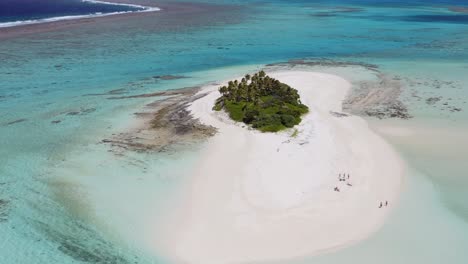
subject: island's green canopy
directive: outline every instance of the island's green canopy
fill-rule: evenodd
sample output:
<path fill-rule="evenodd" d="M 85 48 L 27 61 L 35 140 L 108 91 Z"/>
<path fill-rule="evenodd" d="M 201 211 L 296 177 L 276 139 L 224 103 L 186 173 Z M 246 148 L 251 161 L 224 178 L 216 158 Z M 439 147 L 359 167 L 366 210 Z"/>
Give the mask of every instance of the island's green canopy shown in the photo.
<path fill-rule="evenodd" d="M 286 128 L 290 128 L 301 122 L 301 115 L 308 112 L 308 107 L 301 103 L 298 91 L 283 83 L 266 75 L 264 71 L 260 71 L 252 76 L 247 75 L 240 81 L 230 81 L 227 86 L 220 87 L 219 92 L 223 95 L 218 98 L 213 109 L 217 111 L 224 109 L 233 120 L 246 123 L 259 130 L 265 132 L 275 132 Z"/>

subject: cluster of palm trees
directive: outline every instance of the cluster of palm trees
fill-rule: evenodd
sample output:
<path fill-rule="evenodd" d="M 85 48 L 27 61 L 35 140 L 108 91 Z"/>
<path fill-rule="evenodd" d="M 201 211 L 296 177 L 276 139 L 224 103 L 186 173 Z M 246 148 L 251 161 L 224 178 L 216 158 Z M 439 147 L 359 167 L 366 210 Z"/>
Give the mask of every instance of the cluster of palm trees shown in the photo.
<path fill-rule="evenodd" d="M 216 100 L 213 110 L 218 111 L 225 110 L 234 121 L 241 121 L 263 132 L 275 132 L 284 129 L 293 127 L 301 122 L 301 115 L 308 112 L 308 107 L 300 102 L 298 91 L 283 83 L 266 75 L 264 71 L 260 71 L 252 76 L 247 75 L 239 81 L 230 81 L 227 86 L 220 87 L 219 92 L 223 95 Z"/>
<path fill-rule="evenodd" d="M 222 98 L 234 102 L 252 102 L 256 105 L 261 101 L 261 97 L 266 96 L 274 96 L 284 102 L 295 104 L 300 104 L 299 95 L 297 91 L 289 86 L 277 80 L 266 75 L 265 71 L 260 71 L 252 76 L 248 74 L 243 77 L 240 82 L 237 80 L 229 82 L 227 86 L 223 86 L 219 88 L 219 92 L 222 94 Z"/>

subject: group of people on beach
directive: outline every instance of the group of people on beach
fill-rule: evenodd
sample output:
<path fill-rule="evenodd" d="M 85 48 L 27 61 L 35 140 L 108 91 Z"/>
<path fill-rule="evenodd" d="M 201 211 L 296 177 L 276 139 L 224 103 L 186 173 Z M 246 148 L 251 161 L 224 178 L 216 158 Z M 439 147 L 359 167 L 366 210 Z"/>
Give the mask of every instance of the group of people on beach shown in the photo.
<path fill-rule="evenodd" d="M 344 174 L 346 173 L 341 174 L 341 172 L 338 177 L 338 179 L 340 182 L 343 181 L 345 182 L 350 179 L 350 174 Z M 340 192 L 340 189 L 336 186 L 333 191 Z M 352 184 L 348 182 L 347 181 L 346 185 L 352 187 Z"/>
<path fill-rule="evenodd" d="M 380 203 L 379 209 L 380 208 L 382 208 L 384 206 L 388 206 L 388 201 L 385 201 L 385 203 L 381 202 Z"/>
<path fill-rule="evenodd" d="M 350 179 L 350 174 L 342 174 L 344 175 L 340 174 L 339 173 L 339 178 L 338 176 L 339 181 L 346 181 L 346 179 Z"/>
<path fill-rule="evenodd" d="M 344 173 L 340 173 L 338 176 L 338 179 L 341 183 L 342 181 L 344 182 L 348 181 L 350 178 L 350 174 L 348 173 L 349 174 Z M 385 201 L 385 203 L 381 202 L 378 208 L 381 208 L 385 206 L 388 206 L 388 201 Z M 340 192 L 340 188 L 339 190 L 338 186 L 335 186 L 334 191 L 339 192 Z M 349 182 L 347 182 L 346 185 L 352 187 L 352 184 Z"/>

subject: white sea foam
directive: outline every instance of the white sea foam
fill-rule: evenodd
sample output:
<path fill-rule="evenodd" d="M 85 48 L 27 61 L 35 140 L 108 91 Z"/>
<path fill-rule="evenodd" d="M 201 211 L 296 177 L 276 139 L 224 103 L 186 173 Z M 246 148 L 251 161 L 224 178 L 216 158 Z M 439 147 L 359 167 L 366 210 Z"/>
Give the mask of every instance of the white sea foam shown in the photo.
<path fill-rule="evenodd" d="M 141 11 L 147 11 L 145 12 L 152 11 L 158 11 L 161 9 L 154 7 L 149 7 L 135 4 L 123 3 L 116 3 L 103 1 L 95 0 L 82 0 L 82 2 L 92 3 L 97 4 L 104 4 L 121 6 L 125 6 L 145 9 Z"/>
<path fill-rule="evenodd" d="M 159 11 L 162 9 L 155 7 L 149 7 L 138 5 L 132 4 L 114 3 L 101 1 L 89 0 L 82 0 L 82 2 L 86 2 L 98 4 L 106 4 L 113 5 L 126 6 L 140 8 L 143 10 L 133 11 L 127 11 L 115 12 L 107 13 L 97 12 L 93 14 L 83 15 L 61 16 L 41 19 L 37 19 L 16 21 L 0 23 L 0 28 L 4 28 L 25 25 L 44 23 L 51 22 L 77 19 L 84 18 L 102 17 L 106 16 L 137 12 L 150 12 Z"/>

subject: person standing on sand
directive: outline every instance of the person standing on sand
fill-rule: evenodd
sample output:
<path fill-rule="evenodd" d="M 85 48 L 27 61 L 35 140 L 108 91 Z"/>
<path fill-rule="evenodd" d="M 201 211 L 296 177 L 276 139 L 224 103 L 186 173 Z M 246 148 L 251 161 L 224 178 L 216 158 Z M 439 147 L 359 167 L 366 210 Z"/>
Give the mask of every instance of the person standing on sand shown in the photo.
<path fill-rule="evenodd" d="M 383 205 L 381 201 L 380 204 L 379 208 L 382 208 Z"/>
<path fill-rule="evenodd" d="M 385 204 L 385 206 L 388 206 L 388 201 L 386 201 Z"/>

